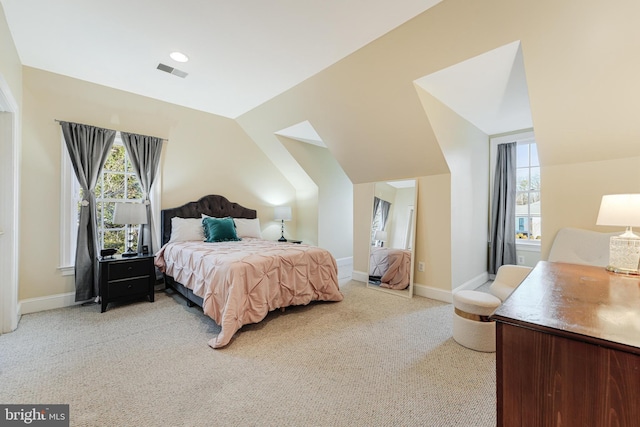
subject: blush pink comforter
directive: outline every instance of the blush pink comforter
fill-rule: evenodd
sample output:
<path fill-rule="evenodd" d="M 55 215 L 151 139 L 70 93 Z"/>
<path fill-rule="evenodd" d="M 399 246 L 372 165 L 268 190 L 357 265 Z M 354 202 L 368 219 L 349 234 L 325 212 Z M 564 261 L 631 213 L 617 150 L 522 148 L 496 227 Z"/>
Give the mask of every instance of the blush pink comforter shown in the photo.
<path fill-rule="evenodd" d="M 155 264 L 162 271 L 191 290 L 203 299 L 203 311 L 221 327 L 221 332 L 208 342 L 211 347 L 219 348 L 228 344 L 235 333 L 244 325 L 261 321 L 272 310 L 293 305 L 305 305 L 312 301 L 340 301 L 344 298 L 338 286 L 336 261 L 328 251 L 312 246 L 245 238 L 241 241 L 212 243 L 190 241 L 165 244 L 156 255 Z"/>

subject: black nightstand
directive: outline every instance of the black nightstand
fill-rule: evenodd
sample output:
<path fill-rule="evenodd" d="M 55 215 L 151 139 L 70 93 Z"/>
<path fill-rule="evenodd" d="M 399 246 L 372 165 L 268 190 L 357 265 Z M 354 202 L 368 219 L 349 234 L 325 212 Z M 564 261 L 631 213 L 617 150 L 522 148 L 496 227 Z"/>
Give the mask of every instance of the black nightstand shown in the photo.
<path fill-rule="evenodd" d="M 302 240 L 299 240 L 289 239 L 285 241 L 280 241 L 279 239 L 279 242 L 284 243 L 302 244 Z"/>
<path fill-rule="evenodd" d="M 139 255 L 134 257 L 124 257 L 118 256 L 99 260 L 100 293 L 102 305 L 101 312 L 105 312 L 108 304 L 111 302 L 144 297 L 148 297 L 150 302 L 154 302 L 155 271 L 154 262 L 154 255 Z"/>

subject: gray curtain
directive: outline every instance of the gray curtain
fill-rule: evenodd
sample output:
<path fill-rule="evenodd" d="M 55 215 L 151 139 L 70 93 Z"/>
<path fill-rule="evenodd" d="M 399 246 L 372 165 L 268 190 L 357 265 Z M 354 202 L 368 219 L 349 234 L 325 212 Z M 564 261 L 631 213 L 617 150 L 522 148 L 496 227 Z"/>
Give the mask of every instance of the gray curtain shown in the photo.
<path fill-rule="evenodd" d="M 517 263 L 515 236 L 515 211 L 516 189 L 516 142 L 498 145 L 497 159 L 494 180 L 493 196 L 491 214 L 491 228 L 489 258 L 489 274 L 495 275 L 501 265 Z"/>
<path fill-rule="evenodd" d="M 381 222 L 379 230 L 383 230 L 385 229 L 389 211 L 390 209 L 391 203 L 381 199 L 374 195 L 374 218 L 379 210 L 380 214 Z"/>
<path fill-rule="evenodd" d="M 147 224 L 143 225 L 138 238 L 138 243 L 139 253 L 143 244 L 147 245 L 150 249 L 150 253 L 154 253 L 159 247 L 154 246 L 153 237 L 153 232 L 154 228 L 152 210 L 149 198 L 150 192 L 156 176 L 160 159 L 163 141 L 162 139 L 155 137 L 139 135 L 129 133 L 121 132 L 122 141 L 130 157 L 133 168 L 140 182 L 142 188 L 144 201 L 146 206 Z"/>
<path fill-rule="evenodd" d="M 75 301 L 85 301 L 99 296 L 98 282 L 98 267 L 97 260 L 99 251 L 96 216 L 96 200 L 94 192 L 94 188 L 109 154 L 115 138 L 116 131 L 76 123 L 60 122 L 67 149 L 78 181 L 82 189 L 83 197 L 81 204 L 75 262 L 75 286 L 76 290 Z"/>

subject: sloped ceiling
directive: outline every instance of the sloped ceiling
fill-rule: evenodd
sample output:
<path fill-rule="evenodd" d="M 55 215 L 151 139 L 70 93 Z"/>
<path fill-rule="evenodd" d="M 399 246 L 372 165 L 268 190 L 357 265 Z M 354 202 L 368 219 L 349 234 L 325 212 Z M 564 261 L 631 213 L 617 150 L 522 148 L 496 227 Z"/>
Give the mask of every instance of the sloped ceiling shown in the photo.
<path fill-rule="evenodd" d="M 513 42 L 418 79 L 415 83 L 488 135 L 493 135 L 533 127 L 520 41 Z"/>
<path fill-rule="evenodd" d="M 246 0 L 242 1 L 160 0 L 112 0 L 106 1 L 42 0 L 1 0 L 13 38 L 23 65 L 29 66 L 231 118 L 235 117 L 276 96 L 435 5 L 442 0 L 346 0 L 329 2 L 321 0 Z M 160 62 L 188 73 L 184 79 L 156 70 Z M 181 51 L 191 59 L 183 65 L 168 58 L 171 51 Z"/>

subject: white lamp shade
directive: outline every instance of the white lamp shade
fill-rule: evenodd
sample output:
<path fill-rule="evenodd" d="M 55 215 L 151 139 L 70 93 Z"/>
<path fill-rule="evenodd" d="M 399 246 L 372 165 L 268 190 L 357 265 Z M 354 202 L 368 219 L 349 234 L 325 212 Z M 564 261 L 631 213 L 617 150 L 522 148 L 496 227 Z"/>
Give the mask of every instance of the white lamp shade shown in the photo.
<path fill-rule="evenodd" d="M 116 203 L 113 220 L 114 224 L 147 224 L 146 206 L 141 203 Z"/>
<path fill-rule="evenodd" d="M 287 206 L 280 206 L 274 208 L 274 220 L 278 220 L 289 221 L 292 219 L 292 214 L 291 207 Z"/>
<path fill-rule="evenodd" d="M 375 240 L 382 241 L 386 241 L 387 239 L 387 233 L 388 232 L 379 230 L 375 232 Z"/>
<path fill-rule="evenodd" d="M 640 226 L 640 194 L 618 194 L 614 195 L 603 195 L 596 225 L 618 226 L 628 227 L 631 226 Z"/>

